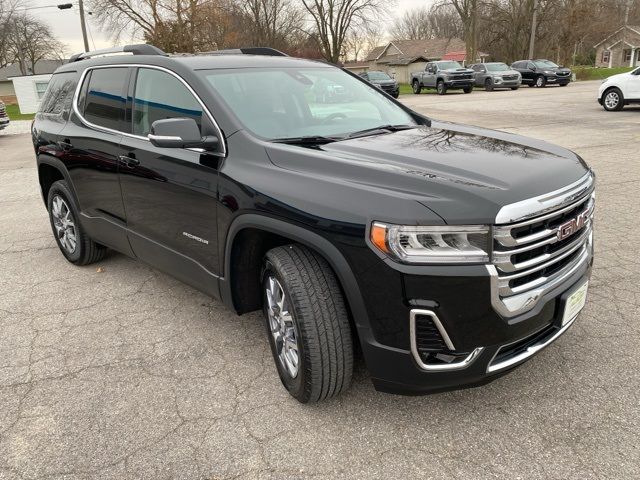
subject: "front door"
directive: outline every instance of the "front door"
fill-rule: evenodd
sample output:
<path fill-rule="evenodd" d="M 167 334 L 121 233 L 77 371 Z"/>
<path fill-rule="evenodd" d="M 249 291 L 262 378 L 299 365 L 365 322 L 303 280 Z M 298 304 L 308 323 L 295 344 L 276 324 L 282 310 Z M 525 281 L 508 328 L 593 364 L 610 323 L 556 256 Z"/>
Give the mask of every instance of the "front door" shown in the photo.
<path fill-rule="evenodd" d="M 628 78 L 626 88 L 625 96 L 629 99 L 640 100 L 640 68 L 637 68 Z"/>
<path fill-rule="evenodd" d="M 169 118 L 194 118 L 204 134 L 208 134 L 213 126 L 199 101 L 180 78 L 163 70 L 145 67 L 137 69 L 130 88 L 131 134 L 122 138 L 123 155 L 120 163 L 119 176 L 125 208 L 130 242 L 136 257 L 218 298 L 218 278 L 220 269 L 217 244 L 217 190 L 219 157 L 192 149 L 155 147 L 146 139 L 154 121 Z"/>
<path fill-rule="evenodd" d="M 435 87 L 436 83 L 436 68 L 434 63 L 428 63 L 425 68 L 425 73 L 423 78 L 423 82 L 424 86 L 431 87 Z"/>

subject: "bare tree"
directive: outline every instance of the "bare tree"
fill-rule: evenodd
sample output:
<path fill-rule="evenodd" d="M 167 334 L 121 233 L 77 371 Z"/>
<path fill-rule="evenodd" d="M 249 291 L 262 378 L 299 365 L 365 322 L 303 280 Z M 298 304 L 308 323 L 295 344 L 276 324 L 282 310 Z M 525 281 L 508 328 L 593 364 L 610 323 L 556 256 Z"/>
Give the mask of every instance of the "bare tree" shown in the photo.
<path fill-rule="evenodd" d="M 390 32 L 391 38 L 395 40 L 422 40 L 432 38 L 432 33 L 430 19 L 430 9 L 427 7 L 422 7 L 410 11 L 406 11 L 401 17 L 395 19 L 391 27 Z"/>
<path fill-rule="evenodd" d="M 289 40 L 292 33 L 301 31 L 303 26 L 304 14 L 298 3 L 291 0 L 247 0 L 240 3 L 240 7 L 245 15 L 247 22 L 249 42 L 252 46 L 268 46 L 273 48 L 286 49 L 289 45 Z"/>
<path fill-rule="evenodd" d="M 381 30 L 370 24 L 367 24 L 351 29 L 345 40 L 343 50 L 343 57 L 347 60 L 351 60 L 356 61 L 364 59 L 369 51 L 382 43 L 383 37 Z"/>
<path fill-rule="evenodd" d="M 321 51 L 325 59 L 333 63 L 338 63 L 340 58 L 344 53 L 345 42 L 349 34 L 353 29 L 360 28 L 376 20 L 380 22 L 380 16 L 386 12 L 383 0 L 301 0 L 311 18 L 313 26 L 312 33 L 317 39 Z"/>
<path fill-rule="evenodd" d="M 12 25 L 13 16 L 14 16 L 17 4 L 17 0 L 0 0 L 0 68 L 2 68 L 13 62 L 14 60 L 10 46 Z"/>
<path fill-rule="evenodd" d="M 453 7 L 458 14 L 464 30 L 464 37 L 466 48 L 466 57 L 469 62 L 474 62 L 477 56 L 478 32 L 478 27 L 480 0 L 444 0 L 440 5 L 444 6 L 449 5 Z"/>
<path fill-rule="evenodd" d="M 49 26 L 40 20 L 23 13 L 12 15 L 8 49 L 14 62 L 18 63 L 22 75 L 32 74 L 36 73 L 36 63 L 41 60 L 47 58 L 63 59 L 65 46 L 55 38 Z"/>

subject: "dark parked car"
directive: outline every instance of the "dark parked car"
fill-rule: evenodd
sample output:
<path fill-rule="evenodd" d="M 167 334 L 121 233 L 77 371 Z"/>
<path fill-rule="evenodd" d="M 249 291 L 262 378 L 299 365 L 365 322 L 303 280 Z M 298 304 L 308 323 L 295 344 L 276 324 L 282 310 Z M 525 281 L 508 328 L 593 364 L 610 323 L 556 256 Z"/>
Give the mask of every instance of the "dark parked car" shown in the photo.
<path fill-rule="evenodd" d="M 422 88 L 428 88 L 435 89 L 440 96 L 446 94 L 447 90 L 456 89 L 461 89 L 466 93 L 470 93 L 473 91 L 474 79 L 474 74 L 473 70 L 463 67 L 456 61 L 437 61 L 427 63 L 425 67 L 424 71 L 414 72 L 411 75 L 411 81 L 412 89 L 415 94 L 421 93 Z"/>
<path fill-rule="evenodd" d="M 475 85 L 484 87 L 488 91 L 501 88 L 509 88 L 512 90 L 517 90 L 521 83 L 521 77 L 520 73 L 512 69 L 504 63 L 498 62 L 491 62 L 471 65 L 468 67 L 474 71 Z"/>
<path fill-rule="evenodd" d="M 536 60 L 523 60 L 512 63 L 511 68 L 519 72 L 522 76 L 522 83 L 534 87 L 544 87 L 549 84 L 556 84 L 560 86 L 565 86 L 569 84 L 571 80 L 571 70 L 565 67 L 561 67 L 551 61 L 542 59 Z"/>
<path fill-rule="evenodd" d="M 6 112 L 6 108 L 5 104 L 1 101 L 0 102 L 0 130 L 1 130 L 5 128 L 9 125 L 10 121 L 10 120 Z"/>
<path fill-rule="evenodd" d="M 41 191 L 58 248 L 69 262 L 82 266 L 102 260 L 108 248 L 141 260 L 218 299 L 238 314 L 263 309 L 267 336 L 282 384 L 300 402 L 318 401 L 337 394 L 349 387 L 357 343 L 377 390 L 404 393 L 420 393 L 485 383 L 513 369 L 554 341 L 574 323 L 585 301 L 592 260 L 593 173 L 578 155 L 554 145 L 508 133 L 431 120 L 407 108 L 357 76 L 325 63 L 286 57 L 270 49 L 246 49 L 207 55 L 169 57 L 150 45 L 111 49 L 133 54 L 91 58 L 91 53 L 73 57 L 53 74 L 32 130 Z M 317 103 L 313 90 L 317 83 L 339 86 L 346 92 L 330 104 Z M 243 362 L 261 362 L 261 352 L 257 350 Z"/>
<path fill-rule="evenodd" d="M 367 71 L 359 74 L 360 77 L 364 79 L 383 90 L 394 98 L 398 98 L 399 94 L 399 86 L 397 81 L 385 72 L 379 71 Z"/>

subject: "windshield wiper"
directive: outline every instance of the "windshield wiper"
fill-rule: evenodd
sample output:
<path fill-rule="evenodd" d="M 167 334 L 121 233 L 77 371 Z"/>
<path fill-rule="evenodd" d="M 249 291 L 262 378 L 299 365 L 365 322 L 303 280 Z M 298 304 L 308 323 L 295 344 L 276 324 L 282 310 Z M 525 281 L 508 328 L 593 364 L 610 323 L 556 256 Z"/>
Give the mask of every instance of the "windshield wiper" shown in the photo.
<path fill-rule="evenodd" d="M 339 140 L 338 138 L 329 137 L 325 136 L 299 136 L 301 137 L 278 138 L 271 141 L 277 143 L 291 144 L 304 145 L 320 145 L 330 143 Z"/>
<path fill-rule="evenodd" d="M 354 132 L 348 134 L 346 138 L 356 138 L 365 136 L 378 134 L 395 132 L 410 129 L 415 128 L 419 125 L 399 124 L 401 125 L 383 125 Z"/>

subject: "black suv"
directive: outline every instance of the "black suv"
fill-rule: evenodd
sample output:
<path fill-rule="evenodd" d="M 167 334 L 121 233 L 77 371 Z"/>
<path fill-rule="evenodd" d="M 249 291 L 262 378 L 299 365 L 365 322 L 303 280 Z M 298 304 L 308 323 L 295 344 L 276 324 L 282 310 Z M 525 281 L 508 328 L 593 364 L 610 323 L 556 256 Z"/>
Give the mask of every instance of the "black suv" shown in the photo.
<path fill-rule="evenodd" d="M 561 67 L 551 61 L 542 59 L 536 60 L 523 60 L 514 62 L 511 66 L 512 69 L 518 71 L 522 77 L 522 83 L 534 87 L 542 88 L 549 84 L 556 84 L 560 86 L 565 86 L 569 84 L 571 80 L 571 70 L 565 67 Z"/>
<path fill-rule="evenodd" d="M 395 98 L 399 98 L 399 85 L 397 81 L 385 72 L 379 71 L 366 71 L 359 74 L 360 77 L 368 81 L 372 84 L 376 86 Z"/>
<path fill-rule="evenodd" d="M 593 173 L 577 155 L 560 147 L 516 135 L 432 120 L 412 111 L 354 74 L 323 63 L 287 57 L 269 49 L 248 49 L 193 56 L 169 56 L 149 45 L 120 48 L 134 55 L 76 56 L 53 75 L 32 130 L 41 190 L 58 246 L 68 261 L 82 266 L 102 259 L 108 247 L 145 262 L 215 297 L 239 314 L 262 309 L 277 370 L 286 389 L 301 402 L 319 401 L 347 389 L 351 379 L 354 353 L 358 344 L 375 386 L 384 392 L 419 393 L 484 383 L 508 371 L 554 341 L 572 325 L 584 303 L 592 261 Z M 341 92 L 332 103 L 319 102 L 313 92 L 318 83 Z"/>

